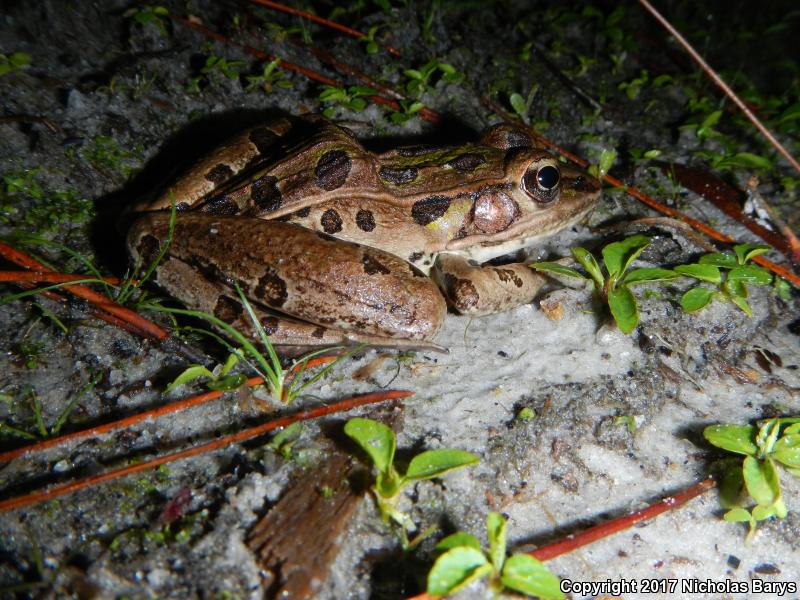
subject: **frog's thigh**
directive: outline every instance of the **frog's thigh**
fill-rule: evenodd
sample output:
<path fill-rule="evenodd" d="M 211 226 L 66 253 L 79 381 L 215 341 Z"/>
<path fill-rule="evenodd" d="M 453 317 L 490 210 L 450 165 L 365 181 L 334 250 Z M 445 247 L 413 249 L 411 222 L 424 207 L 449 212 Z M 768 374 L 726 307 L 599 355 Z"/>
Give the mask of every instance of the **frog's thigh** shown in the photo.
<path fill-rule="evenodd" d="M 531 302 L 545 281 L 543 277 L 537 274 L 525 264 L 516 263 L 500 266 L 473 266 L 465 259 L 456 255 L 443 254 L 438 257 L 432 274 L 451 306 L 461 314 L 482 315 L 504 311 L 519 305 Z"/>
<path fill-rule="evenodd" d="M 426 340 L 436 333 L 446 313 L 446 305 L 434 282 L 403 260 L 386 252 L 347 242 L 288 223 L 248 218 L 223 218 L 205 214 L 179 214 L 168 256 L 172 259 L 179 260 L 205 276 L 225 283 L 230 287 L 237 282 L 248 296 L 281 313 L 328 328 L 350 331 L 360 335 Z M 130 231 L 129 245 L 146 260 L 158 247 L 158 240 L 166 238 L 169 214 L 157 213 L 141 218 Z"/>

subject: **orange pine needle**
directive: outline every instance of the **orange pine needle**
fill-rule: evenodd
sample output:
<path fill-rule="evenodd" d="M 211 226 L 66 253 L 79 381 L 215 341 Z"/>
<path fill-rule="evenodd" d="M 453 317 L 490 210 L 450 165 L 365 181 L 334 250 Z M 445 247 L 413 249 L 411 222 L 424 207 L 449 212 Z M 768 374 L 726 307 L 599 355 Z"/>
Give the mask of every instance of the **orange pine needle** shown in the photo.
<path fill-rule="evenodd" d="M 357 396 L 328 405 L 306 410 L 270 421 L 221 438 L 147 461 L 112 470 L 40 491 L 7 499 L 0 502 L 0 513 L 55 498 L 114 479 L 153 468 L 174 461 L 206 453 L 231 444 L 238 443 L 254 438 L 281 427 L 287 426 L 299 421 L 308 420 L 366 405 L 409 397 L 414 392 L 400 390 L 373 393 Z"/>
<path fill-rule="evenodd" d="M 91 275 L 82 275 L 66 274 L 55 272 L 11 271 L 0 271 L 0 282 L 17 283 L 37 282 L 42 283 L 66 283 L 95 278 Z M 106 277 L 101 280 L 112 285 L 120 285 L 120 279 L 113 277 Z"/>

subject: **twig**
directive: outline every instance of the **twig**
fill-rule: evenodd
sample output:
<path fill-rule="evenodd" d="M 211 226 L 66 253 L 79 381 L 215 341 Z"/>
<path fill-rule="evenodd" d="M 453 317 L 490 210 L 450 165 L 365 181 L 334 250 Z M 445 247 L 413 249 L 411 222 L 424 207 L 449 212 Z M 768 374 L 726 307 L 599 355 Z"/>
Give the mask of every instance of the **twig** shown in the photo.
<path fill-rule="evenodd" d="M 651 519 L 667 511 L 678 508 L 694 498 L 715 487 L 717 482 L 710 477 L 671 496 L 667 497 L 640 510 L 618 518 L 602 523 L 553 543 L 540 547 L 528 553 L 535 558 L 542 561 L 547 561 L 629 528 L 640 522 Z"/>
<path fill-rule="evenodd" d="M 0 271 L 0 282 L 9 283 L 26 283 L 30 282 L 49 283 L 61 283 L 68 284 L 69 282 L 82 281 L 88 279 L 96 279 L 90 275 L 85 275 L 65 274 L 56 272 L 10 271 Z M 120 285 L 120 279 L 113 277 L 108 277 L 101 279 L 106 283 L 113 285 Z"/>
<path fill-rule="evenodd" d="M 170 336 L 165 330 L 156 324 L 142 317 L 136 312 L 124 307 L 102 295 L 82 285 L 70 285 L 67 289 L 70 293 L 85 300 L 109 314 L 128 323 L 141 332 L 145 337 L 159 341 L 166 340 Z M 0 258 L 4 258 L 18 265 L 41 272 L 54 272 L 24 253 L 0 241 Z"/>
<path fill-rule="evenodd" d="M 646 205 L 662 213 L 685 222 L 696 230 L 705 234 L 716 241 L 728 244 L 735 244 L 735 239 L 677 210 L 665 205 L 634 187 L 626 185 L 620 180 L 607 174 L 602 179 L 616 187 L 624 188 L 627 193 Z M 589 166 L 589 162 L 562 148 L 553 142 L 537 133 L 532 127 L 525 128 L 537 142 L 557 152 L 584 169 Z M 800 277 L 784 267 L 766 259 L 762 255 L 750 259 L 790 282 L 794 285 L 800 287 Z M 516 119 L 488 98 L 484 98 L 484 102 L 489 108 L 509 122 L 520 123 Z"/>
<path fill-rule="evenodd" d="M 40 491 L 7 499 L 0 502 L 0 513 L 59 497 L 69 493 L 97 485 L 104 482 L 159 466 L 163 464 L 209 452 L 225 446 L 245 441 L 259 436 L 281 427 L 285 427 L 299 421 L 308 420 L 366 405 L 409 397 L 414 392 L 399 390 L 374 393 L 357 396 L 328 405 L 306 410 L 270 421 L 221 438 L 180 451 L 161 456 L 147 461 L 112 470 Z"/>
<path fill-rule="evenodd" d="M 357 39 L 361 39 L 365 37 L 363 33 L 333 21 L 328 20 L 308 12 L 296 9 L 268 0 L 250 0 L 251 2 L 265 6 L 272 9 L 288 13 L 339 31 Z M 383 48 L 391 54 L 397 57 L 401 56 L 400 52 L 392 46 L 380 44 Z"/>
<path fill-rule="evenodd" d="M 800 241 L 786 221 L 782 219 L 775 209 L 770 205 L 759 191 L 758 188 L 759 179 L 755 176 L 751 176 L 747 182 L 749 199 L 752 203 L 757 213 L 759 208 L 767 213 L 775 226 L 781 233 L 784 237 L 789 247 L 791 258 L 794 262 L 800 262 Z"/>
<path fill-rule="evenodd" d="M 795 169 L 800 173 L 800 164 L 775 137 L 750 109 L 702 57 L 672 24 L 666 19 L 646 0 L 639 0 L 640 4 L 670 33 L 709 77 L 740 109 L 764 136 Z"/>

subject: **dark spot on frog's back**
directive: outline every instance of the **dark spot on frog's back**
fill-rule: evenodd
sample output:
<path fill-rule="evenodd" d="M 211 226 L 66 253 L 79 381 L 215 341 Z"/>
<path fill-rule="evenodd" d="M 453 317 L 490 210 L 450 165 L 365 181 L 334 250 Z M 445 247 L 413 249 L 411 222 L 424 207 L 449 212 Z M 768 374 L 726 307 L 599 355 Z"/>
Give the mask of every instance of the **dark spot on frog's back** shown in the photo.
<path fill-rule="evenodd" d="M 426 225 L 442 217 L 447 211 L 450 205 L 451 199 L 446 196 L 431 196 L 416 202 L 412 207 L 411 213 L 414 221 L 420 225 Z"/>
<path fill-rule="evenodd" d="M 328 209 L 322 214 L 320 222 L 326 234 L 333 234 L 342 231 L 342 221 L 341 217 L 335 209 Z"/>
<path fill-rule="evenodd" d="M 345 182 L 349 174 L 352 167 L 352 161 L 346 152 L 342 150 L 332 150 L 323 154 L 317 163 L 315 170 L 316 181 L 318 186 L 327 191 L 332 191 L 342 186 Z"/>
<path fill-rule="evenodd" d="M 356 219 L 357 226 L 362 230 L 366 232 L 370 232 L 373 231 L 376 225 L 373 213 L 370 210 L 362 209 L 357 212 Z"/>
<path fill-rule="evenodd" d="M 205 178 L 216 185 L 218 185 L 224 182 L 234 174 L 232 169 L 229 165 L 222 163 L 218 164 L 206 173 Z"/>
<path fill-rule="evenodd" d="M 279 320 L 275 317 L 269 317 L 261 319 L 261 323 L 267 336 L 270 336 L 277 332 L 279 325 Z"/>
<path fill-rule="evenodd" d="M 472 282 L 466 279 L 459 279 L 448 273 L 444 278 L 445 292 L 447 297 L 454 307 L 461 312 L 463 312 L 475 306 L 478 302 L 480 298 L 476 288 Z"/>
<path fill-rule="evenodd" d="M 295 216 L 299 218 L 304 218 L 309 216 L 310 212 L 310 207 L 305 207 L 295 212 L 294 215 Z"/>
<path fill-rule="evenodd" d="M 230 324 L 243 314 L 243 307 L 239 302 L 226 296 L 223 295 L 219 297 L 214 309 L 214 315 L 224 322 Z"/>
<path fill-rule="evenodd" d="M 276 210 L 280 207 L 282 199 L 282 195 L 277 185 L 277 177 L 267 175 L 261 177 L 252 184 L 251 191 L 251 198 L 261 211 L 268 212 Z"/>
<path fill-rule="evenodd" d="M 140 240 L 137 249 L 139 255 L 144 263 L 152 263 L 157 257 L 160 250 L 160 244 L 158 240 L 155 236 L 146 233 Z"/>
<path fill-rule="evenodd" d="M 486 162 L 485 158 L 481 155 L 476 153 L 465 153 L 448 162 L 447 164 L 460 173 L 469 173 L 476 169 L 480 165 Z"/>
<path fill-rule="evenodd" d="M 285 302 L 288 296 L 286 284 L 284 280 L 280 278 L 274 270 L 270 269 L 266 274 L 259 279 L 258 284 L 254 290 L 256 295 L 272 306 L 281 307 Z"/>
<path fill-rule="evenodd" d="M 379 172 L 379 175 L 383 180 L 393 184 L 398 185 L 409 183 L 415 180 L 418 175 L 418 169 L 415 167 L 394 167 L 382 166 Z"/>
<path fill-rule="evenodd" d="M 267 154 L 278 138 L 276 134 L 272 132 L 265 127 L 259 127 L 250 132 L 249 137 L 250 141 L 254 144 L 261 155 Z"/>
<path fill-rule="evenodd" d="M 226 196 L 221 196 L 210 200 L 202 208 L 203 212 L 218 216 L 235 216 L 239 211 L 239 207 L 236 203 Z"/>
<path fill-rule="evenodd" d="M 362 258 L 362 263 L 364 268 L 364 272 L 369 275 L 382 274 L 389 274 L 391 271 L 377 259 L 365 253 Z"/>

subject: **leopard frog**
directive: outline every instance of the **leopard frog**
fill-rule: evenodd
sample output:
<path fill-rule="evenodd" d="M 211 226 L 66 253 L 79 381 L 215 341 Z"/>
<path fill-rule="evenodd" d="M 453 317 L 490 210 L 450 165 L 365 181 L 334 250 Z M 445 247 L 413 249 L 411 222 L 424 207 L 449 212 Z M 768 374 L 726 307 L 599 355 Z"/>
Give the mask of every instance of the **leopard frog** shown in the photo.
<path fill-rule="evenodd" d="M 128 247 L 134 259 L 145 265 L 155 258 L 168 235 L 171 203 L 176 202 L 176 222 L 168 251 L 154 273 L 156 283 L 188 306 L 213 314 L 242 331 L 254 330 L 233 287 L 237 282 L 255 307 L 273 344 L 299 347 L 360 342 L 392 346 L 425 346 L 439 329 L 449 306 L 460 314 L 481 315 L 502 311 L 532 300 L 544 280 L 523 263 L 489 266 L 482 263 L 529 245 L 578 221 L 593 207 L 600 193 L 597 179 L 564 164 L 534 145 L 526 132 L 505 124 L 489 128 L 478 143 L 449 147 L 402 147 L 379 155 L 366 150 L 348 129 L 316 116 L 280 118 L 244 131 L 199 161 L 152 199 L 135 207 L 140 215 L 128 234 Z"/>

